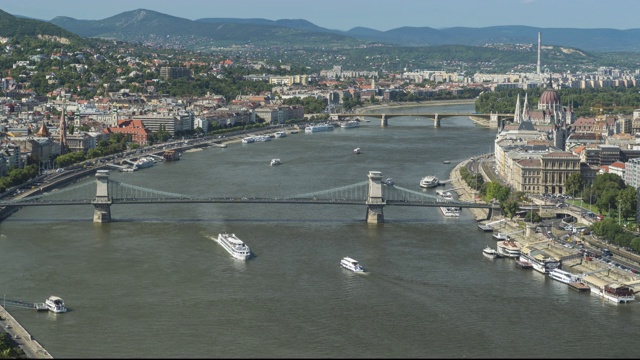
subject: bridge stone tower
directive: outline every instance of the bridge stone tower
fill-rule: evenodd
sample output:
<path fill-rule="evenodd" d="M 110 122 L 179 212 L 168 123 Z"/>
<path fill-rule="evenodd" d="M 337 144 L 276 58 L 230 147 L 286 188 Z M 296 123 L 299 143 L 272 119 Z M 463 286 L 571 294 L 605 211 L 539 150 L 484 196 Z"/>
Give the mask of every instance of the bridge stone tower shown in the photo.
<path fill-rule="evenodd" d="M 93 222 L 102 223 L 107 223 L 111 221 L 110 207 L 112 202 L 109 196 L 108 186 L 109 170 L 97 170 L 95 177 L 96 177 L 96 197 L 91 201 L 94 206 L 94 211 Z"/>
<path fill-rule="evenodd" d="M 381 117 L 381 127 L 385 127 L 388 126 L 388 122 L 387 119 L 386 114 L 382 114 Z"/>
<path fill-rule="evenodd" d="M 499 128 L 501 125 L 501 119 L 499 115 L 497 114 L 491 113 L 490 115 L 489 128 Z"/>
<path fill-rule="evenodd" d="M 368 175 L 369 180 L 368 191 L 368 197 L 366 202 L 367 206 L 367 212 L 366 219 L 367 223 L 374 224 L 383 223 L 384 221 L 383 208 L 385 204 L 384 198 L 382 196 L 382 175 L 380 171 L 370 171 Z"/>

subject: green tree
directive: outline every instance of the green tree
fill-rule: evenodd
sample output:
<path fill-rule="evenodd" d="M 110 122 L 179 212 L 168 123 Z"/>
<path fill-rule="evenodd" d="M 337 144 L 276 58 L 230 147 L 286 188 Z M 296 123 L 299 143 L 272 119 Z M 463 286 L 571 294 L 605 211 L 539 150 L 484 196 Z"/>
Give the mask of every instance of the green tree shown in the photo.
<path fill-rule="evenodd" d="M 566 194 L 572 194 L 575 198 L 575 194 L 579 194 L 583 190 L 584 182 L 582 178 L 579 173 L 574 173 L 570 175 L 569 175 L 566 181 L 565 182 Z"/>

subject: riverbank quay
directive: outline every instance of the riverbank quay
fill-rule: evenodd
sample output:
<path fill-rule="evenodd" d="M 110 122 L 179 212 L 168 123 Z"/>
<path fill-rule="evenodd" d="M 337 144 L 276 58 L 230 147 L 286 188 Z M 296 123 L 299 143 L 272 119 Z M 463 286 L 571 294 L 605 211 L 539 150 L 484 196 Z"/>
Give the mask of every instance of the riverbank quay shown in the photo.
<path fill-rule="evenodd" d="M 520 243 L 522 247 L 535 243 L 539 248 L 544 250 L 550 255 L 562 261 L 562 268 L 575 274 L 582 274 L 596 272 L 595 276 L 609 283 L 628 283 L 640 280 L 640 276 L 622 270 L 606 262 L 594 260 L 590 260 L 577 249 L 565 246 L 551 239 L 545 233 L 536 233 L 535 226 L 521 221 L 500 217 L 493 217 L 491 221 L 504 220 L 498 224 L 494 226 L 495 230 L 508 235 L 512 239 Z M 472 160 L 468 159 L 456 165 L 450 174 L 451 183 L 454 191 L 458 194 L 458 199 L 462 201 L 483 201 L 478 198 L 475 190 L 470 188 L 461 177 L 460 169 Z M 477 221 L 487 221 L 488 209 L 480 209 L 470 208 Z M 585 236 L 577 236 L 586 246 L 590 245 L 590 240 Z"/>
<path fill-rule="evenodd" d="M 53 356 L 36 340 L 29 333 L 5 308 L 0 305 L 0 323 L 3 331 L 9 334 L 18 347 L 24 351 L 26 358 L 33 359 L 53 359 Z"/>

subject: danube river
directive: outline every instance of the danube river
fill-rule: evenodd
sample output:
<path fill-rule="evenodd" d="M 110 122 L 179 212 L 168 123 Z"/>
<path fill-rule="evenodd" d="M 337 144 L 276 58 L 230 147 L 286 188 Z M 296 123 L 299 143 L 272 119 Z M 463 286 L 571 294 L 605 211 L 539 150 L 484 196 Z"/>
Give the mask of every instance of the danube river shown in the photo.
<path fill-rule="evenodd" d="M 510 259 L 489 260 L 482 255 L 483 247 L 496 245 L 490 234 L 480 231 L 469 209 L 464 209 L 461 218 L 444 218 L 437 208 L 385 207 L 385 224 L 371 225 L 364 223 L 364 206 L 225 204 L 121 205 L 112 207 L 113 223 L 93 224 L 91 206 L 25 208 L 0 224 L 0 244 L 3 274 L 0 285 L 6 299 L 42 302 L 50 295 L 62 296 L 70 310 L 66 314 L 38 313 L 28 309 L 9 308 L 12 314 L 55 358 L 203 358 L 222 357 L 407 358 L 411 357 L 480 358 L 637 358 L 640 353 L 635 341 L 640 335 L 640 305 L 613 305 L 587 294 L 577 292 L 536 272 L 518 269 Z M 179 162 L 163 163 L 132 173 L 111 173 L 112 180 L 172 193 L 215 196 L 280 197 L 317 192 L 366 181 L 371 169 L 395 179 L 397 185 L 420 192 L 419 179 L 430 174 L 446 180 L 452 168 L 461 160 L 490 151 L 496 130 L 476 126 L 466 117 L 443 119 L 441 128 L 433 128 L 433 121 L 416 118 L 392 118 L 385 129 L 374 119 L 358 128 L 311 134 L 300 133 L 263 143 L 237 144 L 184 154 Z M 212 238 L 221 232 L 235 233 L 251 247 L 256 257 L 244 263 L 231 258 Z M 339 267 L 341 257 L 355 257 L 369 272 L 363 275 L 351 273 Z M 431 112 L 473 111 L 472 104 L 413 109 Z M 271 158 L 281 158 L 282 166 L 268 166 Z M 407 108 L 385 110 L 408 112 Z M 360 156 L 352 151 L 360 146 Z"/>

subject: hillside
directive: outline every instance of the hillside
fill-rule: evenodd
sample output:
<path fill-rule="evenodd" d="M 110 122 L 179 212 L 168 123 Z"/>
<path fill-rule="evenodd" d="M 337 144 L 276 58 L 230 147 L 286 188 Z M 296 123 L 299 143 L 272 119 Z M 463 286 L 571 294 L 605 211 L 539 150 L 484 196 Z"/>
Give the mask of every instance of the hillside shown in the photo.
<path fill-rule="evenodd" d="M 0 36 L 10 38 L 24 36 L 30 36 L 34 37 L 40 35 L 56 39 L 61 42 L 66 43 L 73 41 L 83 41 L 79 36 L 72 32 L 47 22 L 36 20 L 16 17 L 4 11 L 0 10 Z"/>
<path fill-rule="evenodd" d="M 152 45 L 162 45 L 170 47 L 180 47 L 193 50 L 208 49 L 214 46 L 257 44 L 271 46 L 311 47 L 316 46 L 350 46 L 360 42 L 346 35 L 308 31 L 286 26 L 264 24 L 259 21 L 221 21 L 213 23 L 202 21 L 193 21 L 148 10 L 140 9 L 123 13 L 101 20 L 78 20 L 67 17 L 55 17 L 50 22 L 84 37 L 94 37 L 106 39 L 113 39 Z"/>
<path fill-rule="evenodd" d="M 404 27 L 383 31 L 360 27 L 356 27 L 346 32 L 319 27 L 303 19 L 268 20 L 264 19 L 204 18 L 193 21 L 139 8 L 101 20 L 78 20 L 67 17 L 55 17 L 50 22 L 83 37 L 96 37 L 157 44 L 167 41 L 167 45 L 180 44 L 186 48 L 197 50 L 218 46 L 256 44 L 271 46 L 310 47 L 324 46 L 329 47 L 344 47 L 360 45 L 371 42 L 402 46 L 460 45 L 481 46 L 488 44 L 536 44 L 539 31 L 542 35 L 542 45 L 562 46 L 586 51 L 607 52 L 621 51 L 628 52 L 640 52 L 640 29 L 619 30 L 611 29 L 543 28 L 523 26 L 499 26 L 479 28 L 457 27 L 438 29 L 427 27 Z"/>

